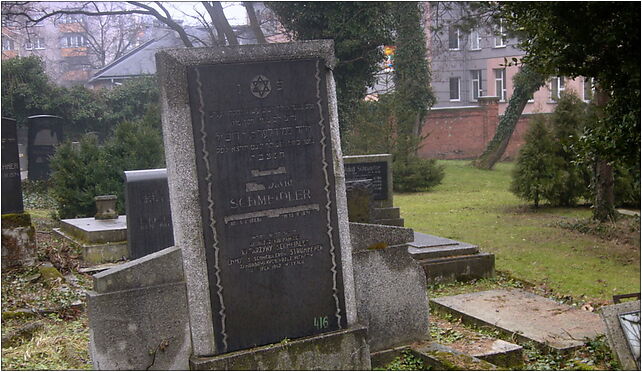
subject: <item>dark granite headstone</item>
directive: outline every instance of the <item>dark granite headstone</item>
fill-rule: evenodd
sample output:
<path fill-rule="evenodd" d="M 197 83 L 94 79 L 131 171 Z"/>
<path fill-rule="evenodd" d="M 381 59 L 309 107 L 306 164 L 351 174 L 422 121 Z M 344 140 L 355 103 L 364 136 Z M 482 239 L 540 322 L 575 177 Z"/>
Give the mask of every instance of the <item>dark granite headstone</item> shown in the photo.
<path fill-rule="evenodd" d="M 188 82 L 205 249 L 208 270 L 212 318 L 217 354 L 346 328 L 345 304 L 333 163 L 333 157 L 325 76 L 325 61 L 309 59 L 199 65 L 188 68 Z"/>
<path fill-rule="evenodd" d="M 44 180 L 49 178 L 51 172 L 50 165 L 50 158 L 55 152 L 56 147 L 63 141 L 63 131 L 62 129 L 63 119 L 57 116 L 47 115 L 36 115 L 28 118 L 28 125 L 29 129 L 28 138 L 28 178 L 32 180 Z"/>
<path fill-rule="evenodd" d="M 384 161 L 382 162 L 347 163 L 344 164 L 346 182 L 360 180 L 371 180 L 371 188 L 373 192 L 373 200 L 384 200 L 388 198 L 388 163 Z"/>
<path fill-rule="evenodd" d="M 171 214 L 166 169 L 125 171 L 125 193 L 127 220 L 127 242 L 131 259 L 136 259 L 174 245 Z"/>
<path fill-rule="evenodd" d="M 2 179 L 1 183 L 2 189 L 2 199 L 1 214 L 16 213 L 20 213 L 24 212 L 21 184 L 16 124 L 14 119 L 2 117 L 1 143 L 2 169 Z"/>

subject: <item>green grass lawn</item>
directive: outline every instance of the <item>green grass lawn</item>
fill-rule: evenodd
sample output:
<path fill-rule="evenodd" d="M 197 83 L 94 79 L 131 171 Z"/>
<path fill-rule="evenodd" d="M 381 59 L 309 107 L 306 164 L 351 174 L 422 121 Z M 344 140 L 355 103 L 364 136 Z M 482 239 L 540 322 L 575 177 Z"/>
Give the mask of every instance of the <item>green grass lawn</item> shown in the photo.
<path fill-rule="evenodd" d="M 639 228 L 630 234 L 639 235 L 633 242 L 615 238 L 607 239 L 559 227 L 559 222 L 590 218 L 591 212 L 590 207 L 562 208 L 532 208 L 509 191 L 513 163 L 498 163 L 493 171 L 479 170 L 469 166 L 469 161 L 439 161 L 445 168 L 445 176 L 442 183 L 429 192 L 395 195 L 395 205 L 400 207 L 406 226 L 418 231 L 478 245 L 482 251 L 495 253 L 496 259 L 496 270 L 504 271 L 517 278 L 536 284 L 545 284 L 558 293 L 578 298 L 583 295 L 591 299 L 610 300 L 613 294 L 640 292 L 640 259 Z M 639 218 L 627 222 L 639 226 Z"/>

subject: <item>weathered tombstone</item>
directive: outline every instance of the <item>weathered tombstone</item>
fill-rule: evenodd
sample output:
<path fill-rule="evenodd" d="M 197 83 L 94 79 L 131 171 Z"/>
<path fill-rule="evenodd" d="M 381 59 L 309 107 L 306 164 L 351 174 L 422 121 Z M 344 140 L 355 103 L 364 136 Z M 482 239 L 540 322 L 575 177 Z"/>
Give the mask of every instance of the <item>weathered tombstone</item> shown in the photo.
<path fill-rule="evenodd" d="M 2 127 L 1 134 L 2 139 L 1 143 L 2 175 L 1 187 L 2 199 L 1 209 L 2 241 L 1 258 L 2 268 L 24 265 L 32 265 L 36 259 L 35 230 L 32 224 L 30 215 L 24 212 L 21 184 L 20 170 L 18 154 L 16 123 L 13 119 L 2 117 L 1 123 Z"/>
<path fill-rule="evenodd" d="M 55 152 L 55 147 L 63 141 L 63 132 L 62 128 L 63 120 L 61 117 L 49 115 L 36 115 L 28 118 L 28 125 L 29 129 L 28 134 L 28 178 L 32 180 L 44 180 L 49 178 L 51 172 L 50 163 L 50 158 Z"/>
<path fill-rule="evenodd" d="M 332 41 L 243 46 L 234 48 L 164 50 L 156 55 L 163 106 L 163 127 L 175 242 L 182 248 L 190 312 L 194 357 L 211 356 L 297 338 L 336 331 L 337 337 L 343 337 L 356 318 L 343 173 L 331 67 L 334 62 Z M 192 359 L 195 368 L 212 368 L 223 359 Z M 345 350 L 337 346 L 336 353 L 353 363 L 361 351 Z M 350 364 L 330 364 L 327 357 L 317 361 L 329 366 L 349 368 Z"/>
<path fill-rule="evenodd" d="M 127 220 L 127 241 L 131 259 L 136 259 L 174 245 L 171 214 L 166 169 L 152 169 L 150 170 L 143 170 L 125 171 L 125 196 Z"/>
<path fill-rule="evenodd" d="M 606 327 L 606 335 L 613 354 L 620 363 L 623 370 L 640 370 L 640 338 L 641 334 L 640 321 L 640 300 L 636 300 L 602 307 L 600 313 Z"/>
<path fill-rule="evenodd" d="M 373 194 L 371 188 L 371 180 L 367 179 L 362 180 L 346 181 L 346 192 L 348 212 L 348 218 L 350 222 L 367 223 L 374 223 L 373 211 L 374 207 L 373 198 Z"/>
<path fill-rule="evenodd" d="M 404 221 L 400 216 L 399 208 L 393 207 L 393 189 L 392 158 L 392 154 L 376 154 L 372 155 L 356 155 L 344 157 L 345 169 L 345 178 L 347 183 L 366 180 L 370 182 L 370 186 L 372 193 L 373 204 L 372 219 L 369 223 L 396 226 L 404 226 Z M 349 200 L 348 203 L 349 207 L 356 205 Z M 363 221 L 353 221 L 356 222 L 365 222 Z M 351 210 L 349 213 L 354 214 Z"/>
<path fill-rule="evenodd" d="M 19 157 L 18 156 L 16 121 L 8 118 L 2 117 L 2 182 L 2 214 L 13 213 L 22 213 L 24 209 L 21 185 Z"/>

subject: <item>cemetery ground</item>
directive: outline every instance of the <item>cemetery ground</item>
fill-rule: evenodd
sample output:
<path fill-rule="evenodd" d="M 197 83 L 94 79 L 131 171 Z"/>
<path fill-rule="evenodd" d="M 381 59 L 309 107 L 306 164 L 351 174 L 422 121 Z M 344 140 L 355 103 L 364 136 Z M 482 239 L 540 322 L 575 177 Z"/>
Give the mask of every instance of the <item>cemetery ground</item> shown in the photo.
<path fill-rule="evenodd" d="M 640 292 L 640 217 L 623 217 L 614 224 L 598 225 L 589 221 L 591 210 L 586 206 L 571 208 L 531 208 L 508 191 L 512 163 L 499 163 L 494 171 L 482 171 L 468 166 L 468 161 L 442 161 L 446 174 L 443 183 L 430 192 L 395 195 L 395 204 L 400 207 L 407 226 L 422 232 L 479 245 L 479 249 L 496 254 L 496 278 L 432 286 L 428 288 L 430 298 L 497 288 L 520 288 L 595 312 L 600 306 L 610 303 L 613 294 Z M 89 334 L 84 292 L 91 289 L 92 277 L 81 271 L 80 250 L 50 233 L 58 223 L 52 216 L 52 205 L 43 191 L 27 186 L 25 190 L 25 207 L 32 216 L 37 232 L 39 268 L 2 269 L 2 370 L 92 369 L 88 348 Z M 564 357 L 543 353 L 532 347 L 525 347 L 525 369 L 613 369 L 618 368 L 611 359 L 604 339 L 600 338 L 572 354 Z M 453 317 L 431 314 L 431 334 L 433 341 L 448 345 L 468 339 L 499 336 L 491 331 L 466 326 Z M 425 365 L 408 353 L 387 365 L 388 369 L 424 369 Z"/>

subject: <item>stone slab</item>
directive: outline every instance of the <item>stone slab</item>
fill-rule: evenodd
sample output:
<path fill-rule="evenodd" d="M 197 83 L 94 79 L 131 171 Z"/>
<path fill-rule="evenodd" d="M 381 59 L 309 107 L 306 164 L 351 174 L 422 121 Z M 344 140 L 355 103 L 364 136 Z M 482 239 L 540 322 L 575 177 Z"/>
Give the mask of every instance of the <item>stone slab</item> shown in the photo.
<path fill-rule="evenodd" d="M 482 252 L 482 253 L 454 256 L 443 257 L 430 259 L 419 260 L 418 264 L 423 268 L 429 283 L 445 283 L 455 281 L 462 281 L 485 278 L 490 278 L 494 276 L 495 258 L 494 254 Z"/>
<path fill-rule="evenodd" d="M 454 246 L 462 244 L 462 243 L 454 240 L 436 236 L 415 231 L 413 236 L 414 240 L 408 244 L 409 246 L 415 248 L 433 248 L 449 246 Z"/>
<path fill-rule="evenodd" d="M 73 236 L 60 228 L 54 228 L 53 231 L 60 236 L 81 247 L 83 260 L 87 263 L 94 264 L 100 264 L 110 262 L 118 261 L 124 258 L 127 258 L 129 253 L 126 241 L 102 243 L 93 244 L 87 243 L 75 236 Z"/>
<path fill-rule="evenodd" d="M 95 243 L 118 242 L 127 240 L 127 222 L 125 214 L 117 217 L 117 219 L 99 220 L 92 217 L 87 218 L 67 219 L 61 220 L 61 229 L 68 234 L 76 237 L 86 243 Z"/>
<path fill-rule="evenodd" d="M 514 335 L 518 340 L 531 341 L 543 348 L 551 347 L 554 351 L 563 352 L 570 351 L 583 345 L 587 338 L 594 338 L 605 333 L 605 329 L 599 315 L 591 312 L 580 310 L 522 290 L 493 290 L 431 299 L 431 305 L 436 310 L 459 316 L 465 321 L 494 328 L 509 335 Z"/>
<path fill-rule="evenodd" d="M 88 292 L 88 312 L 90 331 L 90 352 L 95 370 L 186 370 L 189 366 L 188 362 L 191 352 L 191 343 L 188 317 L 186 289 L 182 273 L 181 250 L 175 247 L 166 249 L 108 270 L 94 276 L 94 290 Z"/>
<path fill-rule="evenodd" d="M 21 213 L 24 211 L 19 160 L 18 141 L 16 121 L 13 119 L 1 117 L 1 162 L 2 166 L 1 171 L 1 214 L 16 213 Z"/>
<path fill-rule="evenodd" d="M 48 179 L 51 173 L 50 162 L 50 158 L 55 152 L 56 146 L 60 144 L 64 140 L 63 135 L 63 127 L 64 121 L 61 117 L 49 115 L 37 115 L 28 117 L 28 144 L 27 148 L 28 154 L 28 178 L 31 180 L 43 180 Z"/>
<path fill-rule="evenodd" d="M 393 187 L 392 164 L 392 154 L 371 154 L 369 155 L 360 155 L 344 156 L 343 160 L 346 165 L 346 180 L 353 180 L 366 178 L 371 179 L 375 182 L 376 189 L 379 190 L 374 197 L 375 206 L 380 207 L 393 207 Z"/>
<path fill-rule="evenodd" d="M 191 357 L 190 362 L 190 370 L 370 370 L 371 366 L 369 349 L 366 339 L 367 327 L 356 325 L 347 329 L 293 340 L 284 340 L 279 343 L 234 352 L 212 357 Z"/>
<path fill-rule="evenodd" d="M 172 222 L 166 169 L 139 170 L 125 171 L 125 199 L 127 219 L 127 241 L 131 259 L 136 259 L 174 245 Z"/>
<path fill-rule="evenodd" d="M 374 208 L 373 211 L 373 217 L 376 219 L 395 219 L 400 218 L 400 209 L 397 207 L 387 207 L 385 208 Z"/>
<path fill-rule="evenodd" d="M 461 352 L 444 345 L 432 342 L 412 345 L 410 350 L 413 355 L 421 360 L 432 370 L 500 370 L 497 366 L 489 362 Z"/>
<path fill-rule="evenodd" d="M 353 254 L 361 250 L 376 249 L 380 249 L 389 246 L 399 245 L 407 243 L 413 239 L 413 230 L 409 228 L 372 224 L 354 223 L 350 223 L 350 235 L 352 243 Z"/>
<path fill-rule="evenodd" d="M 406 244 L 378 249 L 357 251 L 353 255 L 357 301 L 357 306 L 360 322 L 368 326 L 368 341 L 371 351 L 378 351 L 429 339 L 429 311 L 425 277 L 422 270 L 406 251 Z"/>
<path fill-rule="evenodd" d="M 619 315 L 636 311 L 640 312 L 641 308 L 640 306 L 641 302 L 639 301 L 632 301 L 606 306 L 600 307 L 600 313 L 605 325 L 607 338 L 612 351 L 615 356 L 624 370 L 639 370 L 640 366 L 639 362 L 632 353 L 619 319 Z M 638 344 L 637 346 L 638 358 L 640 354 L 639 335 L 638 335 Z"/>
<path fill-rule="evenodd" d="M 403 227 L 404 225 L 404 219 L 402 218 L 397 218 L 395 219 L 383 219 L 375 220 L 374 223 L 377 224 L 390 226 L 394 226 Z"/>

